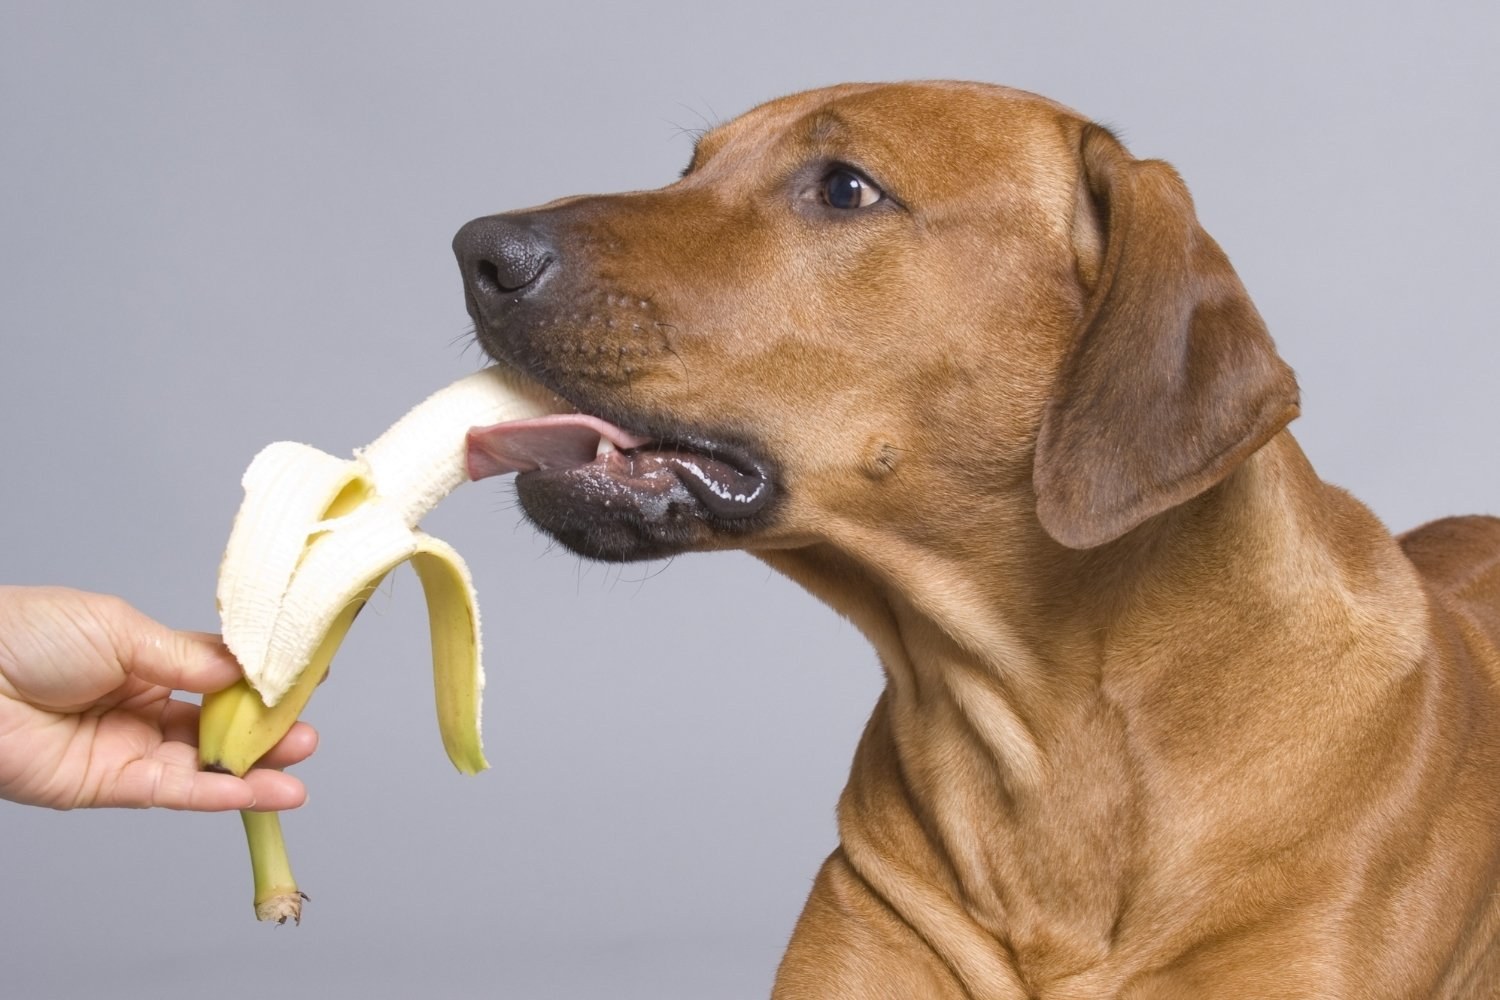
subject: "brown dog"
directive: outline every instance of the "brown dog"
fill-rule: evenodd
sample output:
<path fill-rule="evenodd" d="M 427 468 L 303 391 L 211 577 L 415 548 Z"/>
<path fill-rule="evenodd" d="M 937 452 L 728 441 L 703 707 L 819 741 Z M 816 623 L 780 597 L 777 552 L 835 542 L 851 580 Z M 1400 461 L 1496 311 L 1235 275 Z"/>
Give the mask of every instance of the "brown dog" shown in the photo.
<path fill-rule="evenodd" d="M 775 984 L 776 998 L 1416 998 L 1500 996 L 1500 693 L 1500 519 L 1445 519 L 1396 541 L 1359 502 L 1317 478 L 1285 426 L 1298 412 L 1297 386 L 1222 251 L 1198 225 L 1185 186 L 1164 162 L 1135 160 L 1107 131 L 1044 98 L 983 85 L 844 86 L 773 101 L 703 136 L 682 179 L 659 191 L 574 199 L 470 223 L 455 240 L 477 333 L 487 352 L 537 378 L 591 417 L 550 422 L 554 440 L 475 440 L 480 451 L 533 451 L 517 489 L 528 517 L 584 556 L 615 560 L 735 546 L 752 551 L 854 620 L 879 650 L 889 684 L 860 744 L 839 812 L 841 844 L 820 873 Z"/>

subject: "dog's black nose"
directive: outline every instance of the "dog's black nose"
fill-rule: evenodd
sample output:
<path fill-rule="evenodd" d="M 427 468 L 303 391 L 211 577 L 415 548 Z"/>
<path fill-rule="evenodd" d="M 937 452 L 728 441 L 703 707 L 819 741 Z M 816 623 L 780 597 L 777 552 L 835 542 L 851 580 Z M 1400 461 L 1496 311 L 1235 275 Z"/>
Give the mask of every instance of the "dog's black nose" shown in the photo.
<path fill-rule="evenodd" d="M 482 311 L 489 312 L 517 301 L 534 290 L 557 256 L 552 242 L 527 217 L 498 215 L 476 219 L 463 226 L 456 235 L 453 244 L 466 288 L 473 301 Z"/>

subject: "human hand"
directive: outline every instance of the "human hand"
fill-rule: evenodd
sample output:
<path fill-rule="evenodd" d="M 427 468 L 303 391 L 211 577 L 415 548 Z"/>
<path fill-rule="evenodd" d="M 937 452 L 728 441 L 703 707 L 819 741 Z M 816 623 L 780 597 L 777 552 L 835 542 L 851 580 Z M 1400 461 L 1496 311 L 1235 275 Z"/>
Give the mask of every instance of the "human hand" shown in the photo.
<path fill-rule="evenodd" d="M 170 697 L 175 689 L 203 693 L 229 687 L 242 673 L 217 635 L 172 630 L 152 620 L 119 598 L 63 588 L 0 586 L 0 798 L 61 809 L 95 806 L 160 807 L 200 811 L 292 809 L 307 797 L 301 781 L 276 769 L 304 759 L 316 746 L 316 732 L 301 721 L 244 777 L 199 771 L 196 746 L 199 707 Z"/>

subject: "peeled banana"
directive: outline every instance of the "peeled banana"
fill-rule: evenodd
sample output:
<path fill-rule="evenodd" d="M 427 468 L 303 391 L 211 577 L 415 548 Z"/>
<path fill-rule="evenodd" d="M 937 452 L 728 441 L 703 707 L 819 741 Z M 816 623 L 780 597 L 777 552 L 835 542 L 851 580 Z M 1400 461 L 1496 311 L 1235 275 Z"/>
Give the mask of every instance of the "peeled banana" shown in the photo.
<path fill-rule="evenodd" d="M 453 547 L 418 530 L 421 518 L 468 477 L 465 440 L 468 429 L 568 411 L 561 399 L 503 369 L 492 367 L 461 379 L 429 397 L 351 459 L 342 459 L 304 444 L 276 441 L 254 457 L 243 478 L 244 498 L 233 525 L 219 571 L 217 598 L 224 640 L 246 674 L 234 687 L 204 697 L 198 736 L 202 766 L 242 775 L 288 732 L 325 674 L 351 623 L 387 573 L 403 562 L 410 562 L 422 583 L 428 608 L 439 731 L 450 760 L 464 774 L 485 769 L 480 730 L 483 678 L 478 607 L 469 571 Z M 258 919 L 299 922 L 303 897 L 292 877 L 276 814 L 242 814 L 252 856 Z"/>

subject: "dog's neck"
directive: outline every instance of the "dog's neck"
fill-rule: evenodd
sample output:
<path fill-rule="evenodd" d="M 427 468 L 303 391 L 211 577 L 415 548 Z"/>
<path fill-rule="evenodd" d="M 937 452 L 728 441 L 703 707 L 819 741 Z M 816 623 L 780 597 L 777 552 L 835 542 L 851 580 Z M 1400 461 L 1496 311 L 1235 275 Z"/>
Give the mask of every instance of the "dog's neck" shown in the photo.
<path fill-rule="evenodd" d="M 1155 919 L 1178 927 L 1214 900 L 1151 894 L 1178 867 L 1247 861 L 1212 838 L 1227 829 L 1264 851 L 1306 832 L 1278 827 L 1277 796 L 1295 793 L 1298 768 L 1338 767 L 1359 741 L 1341 726 L 1363 724 L 1411 674 L 1424 652 L 1402 636 L 1424 636 L 1421 585 L 1382 525 L 1356 501 L 1318 480 L 1292 438 L 1284 432 L 1211 491 L 1100 549 L 1080 553 L 1062 548 L 1013 513 L 997 509 L 990 525 L 1009 545 L 970 545 L 981 524 L 965 524 L 962 538 L 929 533 L 924 544 L 857 526 L 823 546 L 762 556 L 852 619 L 875 644 L 888 676 L 888 686 L 862 742 L 839 813 L 843 849 L 853 865 L 885 891 L 944 894 L 974 927 L 1049 979 L 1098 963 L 1125 920 Z M 1327 705 L 1325 733 L 1301 733 L 1281 700 Z M 1274 633 L 1285 658 L 1271 662 L 1261 653 Z M 943 905 L 931 899 L 913 910 L 929 913 Z"/>

